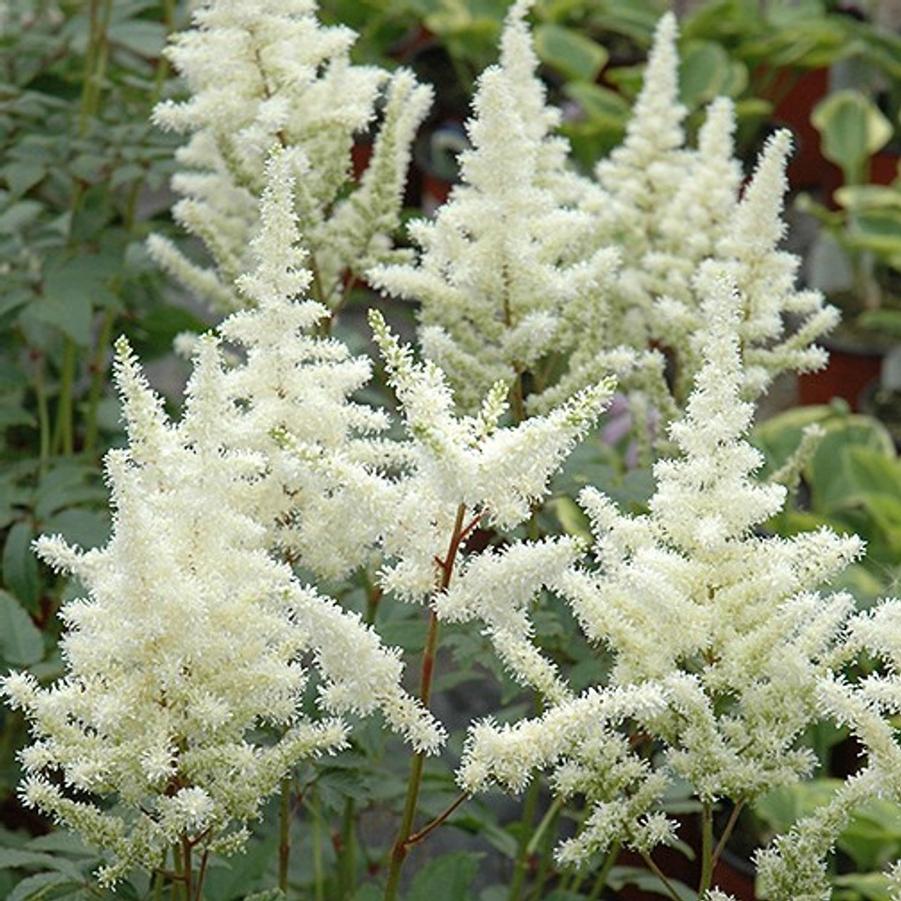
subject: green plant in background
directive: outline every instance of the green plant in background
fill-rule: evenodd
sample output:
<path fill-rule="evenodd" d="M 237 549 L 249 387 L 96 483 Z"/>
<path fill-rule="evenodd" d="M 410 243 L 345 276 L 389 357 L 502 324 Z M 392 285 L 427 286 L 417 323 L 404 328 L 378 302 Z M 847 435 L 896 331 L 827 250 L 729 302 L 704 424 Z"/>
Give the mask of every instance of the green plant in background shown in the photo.
<path fill-rule="evenodd" d="M 847 588 L 855 593 L 861 605 L 867 606 L 883 595 L 896 591 L 901 577 L 901 463 L 890 435 L 884 425 L 874 418 L 850 413 L 841 403 L 830 406 L 801 407 L 776 415 L 757 426 L 753 434 L 754 444 L 763 451 L 766 461 L 764 475 L 769 476 L 783 471 L 800 442 L 805 430 L 813 426 L 822 432 L 810 454 L 794 474 L 799 480 L 790 505 L 768 524 L 778 534 L 789 536 L 827 526 L 841 532 L 859 534 L 867 543 L 867 556 L 849 568 L 845 576 Z"/>

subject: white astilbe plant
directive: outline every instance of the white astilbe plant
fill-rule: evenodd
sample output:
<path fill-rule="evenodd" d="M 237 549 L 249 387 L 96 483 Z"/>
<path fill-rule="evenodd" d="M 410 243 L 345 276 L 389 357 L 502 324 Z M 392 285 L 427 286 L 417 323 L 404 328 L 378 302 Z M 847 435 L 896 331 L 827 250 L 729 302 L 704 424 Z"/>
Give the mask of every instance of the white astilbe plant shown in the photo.
<path fill-rule="evenodd" d="M 473 147 L 461 155 L 461 181 L 433 221 L 419 220 L 409 230 L 420 251 L 417 263 L 376 267 L 368 276 L 373 284 L 391 294 L 421 302 L 420 341 L 425 355 L 439 365 L 447 375 L 461 409 L 473 414 L 496 381 L 510 384 L 515 416 L 524 417 L 521 377 L 527 370 L 535 376 L 534 390 L 540 391 L 544 358 L 568 341 L 569 322 L 590 307 L 584 318 L 603 319 L 601 295 L 617 264 L 615 251 L 591 248 L 594 218 L 576 208 L 573 197 L 582 193 L 578 185 L 585 180 L 568 170 L 566 141 L 551 134 L 560 114 L 545 104 L 544 89 L 535 72 L 537 63 L 524 17 L 531 3 L 519 1 L 510 11 L 503 37 L 501 63 L 486 70 L 481 76 L 467 128 Z"/>
<path fill-rule="evenodd" d="M 291 158 L 296 151 L 276 151 L 267 165 L 267 184 L 261 196 L 261 227 L 251 246 L 256 268 L 239 279 L 238 286 L 251 308 L 233 313 L 219 327 L 220 336 L 243 350 L 243 361 L 228 371 L 225 385 L 236 407 L 228 422 L 233 446 L 261 453 L 267 460 L 266 487 L 257 516 L 270 527 L 272 547 L 322 578 L 337 578 L 357 568 L 366 560 L 381 531 L 393 488 L 390 482 L 370 474 L 370 467 L 390 459 L 389 446 L 372 437 L 388 427 L 386 413 L 348 399 L 369 381 L 372 367 L 367 357 L 353 357 L 343 343 L 317 334 L 317 327 L 330 313 L 323 305 L 308 298 L 312 279 L 298 226 L 293 197 L 296 189 Z M 353 481 L 349 492 L 343 472 L 346 468 Z"/>
<path fill-rule="evenodd" d="M 453 394 L 442 371 L 432 361 L 416 362 L 410 348 L 401 344 L 388 329 L 380 313 L 371 310 L 370 321 L 400 407 L 408 441 L 407 473 L 397 494 L 398 499 L 381 546 L 389 560 L 382 572 L 383 586 L 406 600 L 419 601 L 435 589 L 435 559 L 441 559 L 464 517 L 471 527 L 480 522 L 508 531 L 530 518 L 533 506 L 547 495 L 550 479 L 578 441 L 587 433 L 611 397 L 612 385 L 606 382 L 592 387 L 548 415 L 506 427 L 498 425 L 507 408 L 507 386 L 501 381 L 490 390 L 476 416 L 456 415 Z"/>
<path fill-rule="evenodd" d="M 661 368 L 650 355 L 644 355 L 641 385 L 666 420 L 683 406 L 703 359 L 696 337 L 703 329 L 704 294 L 696 288 L 695 275 L 709 260 L 728 266 L 743 300 L 744 314 L 740 336 L 745 362 L 743 396 L 754 401 L 781 371 L 811 371 L 823 365 L 826 355 L 813 343 L 837 324 L 838 314 L 819 293 L 794 287 L 800 258 L 778 248 L 784 235 L 783 196 L 787 187 L 785 171 L 792 144 L 787 132 L 776 133 L 766 145 L 749 186 L 741 193 L 742 170 L 734 151 L 735 113 L 731 100 L 720 97 L 709 106 L 695 149 L 686 145 L 682 124 L 686 111 L 679 101 L 678 79 L 677 22 L 669 13 L 660 20 L 638 98 L 623 143 L 596 167 L 599 190 L 586 192 L 580 207 L 596 216 L 598 246 L 617 248 L 622 265 L 604 294 L 604 328 L 589 315 L 577 319 L 566 373 L 558 383 L 569 391 L 597 375 L 599 362 L 611 366 L 610 352 L 621 345 L 644 352 L 651 342 L 667 349 L 675 363 L 674 405 L 666 401 Z M 545 398 L 535 398 L 536 408 L 559 399 L 559 392 L 548 392 Z"/>
<path fill-rule="evenodd" d="M 585 489 L 580 499 L 595 533 L 595 567 L 574 567 L 553 577 L 553 587 L 567 600 L 587 638 L 612 654 L 612 669 L 606 683 L 552 705 L 542 717 L 501 727 L 488 720 L 471 729 L 458 779 L 466 791 L 479 791 L 494 782 L 518 792 L 538 768 L 552 767 L 553 790 L 564 798 L 581 793 L 589 802 L 583 829 L 558 847 L 559 860 L 576 865 L 620 842 L 646 854 L 657 843 L 671 841 L 675 827 L 660 810 L 659 797 L 676 778 L 686 780 L 707 810 L 720 798 L 740 804 L 811 775 L 817 759 L 801 738 L 808 727 L 824 719 L 851 727 L 867 752 L 866 763 L 835 802 L 802 823 L 759 858 L 762 888 L 773 901 L 811 901 L 830 897 L 824 860 L 854 804 L 878 791 L 901 798 L 901 758 L 888 717 L 900 708 L 897 668 L 901 663 L 901 601 L 886 601 L 872 613 L 855 614 L 853 599 L 844 592 L 825 594 L 817 590 L 862 553 L 862 541 L 824 529 L 788 539 L 761 535 L 757 529 L 783 506 L 786 488 L 752 478 L 763 457 L 746 442 L 754 406 L 742 399 L 745 377 L 739 339 L 742 305 L 729 267 L 708 267 L 697 287 L 706 294 L 701 366 L 684 416 L 670 427 L 679 455 L 655 465 L 656 489 L 646 516 L 626 516 L 594 488 Z M 890 673 L 851 682 L 842 675 L 862 655 L 884 659 Z M 493 628 L 499 614 L 491 598 L 472 592 L 461 599 Z M 510 556 L 510 572 L 493 560 L 492 584 L 506 584 L 519 564 Z M 653 757 L 635 752 L 629 734 L 641 736 L 659 751 Z M 527 598 L 520 597 L 505 614 L 509 621 Z"/>
<path fill-rule="evenodd" d="M 795 288 L 800 257 L 778 248 L 787 228 L 782 218 L 784 194 L 787 188 L 786 169 L 792 143 L 788 131 L 777 132 L 765 145 L 754 174 L 742 196 L 726 202 L 726 194 L 732 192 L 736 179 L 727 177 L 726 138 L 732 117 L 731 106 L 714 104 L 704 129 L 693 178 L 672 208 L 669 243 L 662 254 L 650 262 L 658 268 L 660 297 L 654 304 L 652 336 L 673 349 L 678 375 L 677 398 L 686 393 L 703 358 L 696 337 L 704 316 L 703 296 L 692 277 L 694 272 L 710 263 L 727 267 L 742 299 L 743 314 L 739 332 L 744 361 L 742 396 L 753 400 L 762 395 L 777 374 L 785 371 L 808 372 L 824 366 L 827 352 L 813 343 L 837 325 L 839 310 L 825 304 L 821 292 Z M 692 207 L 699 214 L 693 224 L 689 211 Z M 708 203 L 701 204 L 702 192 Z"/>
<path fill-rule="evenodd" d="M 367 714 L 377 710 L 420 751 L 435 751 L 444 735 L 429 714 L 399 687 L 402 667 L 397 652 L 385 649 L 374 632 L 331 600 L 296 582 L 290 568 L 269 555 L 265 528 L 249 515 L 256 507 L 265 460 L 256 454 L 226 449 L 223 439 L 230 406 L 216 341 L 201 338 L 182 420 L 174 425 L 164 417 L 162 401 L 148 387 L 124 340 L 117 345 L 116 373 L 129 436 L 128 449 L 110 451 L 105 460 L 114 511 L 113 533 L 105 547 L 83 552 L 54 535 L 37 540 L 38 554 L 51 566 L 76 578 L 86 593 L 62 606 L 64 678 L 44 688 L 29 673 L 12 673 L 1 683 L 5 699 L 28 718 L 35 741 L 20 753 L 25 775 L 20 790 L 23 801 L 77 832 L 108 855 L 98 877 L 112 885 L 134 866 L 159 869 L 172 845 L 229 854 L 244 846 L 247 822 L 259 817 L 261 805 L 297 761 L 340 750 L 347 743 L 348 727 L 339 717 L 344 712 Z M 322 675 L 317 703 L 326 718 L 312 719 L 303 713 L 307 655 Z"/>
<path fill-rule="evenodd" d="M 346 273 L 359 274 L 375 263 L 398 258 L 390 237 L 398 224 L 412 140 L 431 103 L 431 88 L 418 84 L 411 73 L 402 69 L 392 75 L 376 67 L 352 65 L 348 55 L 356 35 L 345 27 L 323 27 L 318 21 L 316 0 L 213 0 L 194 13 L 194 28 L 176 36 L 166 53 L 192 92 L 187 102 L 163 101 L 153 114 L 160 127 L 191 135 L 177 156 L 184 169 L 173 178 L 173 189 L 183 197 L 172 210 L 178 223 L 203 241 L 214 265 L 205 268 L 191 261 L 167 239 L 153 235 L 148 246 L 160 265 L 196 294 L 223 311 L 245 307 L 247 299 L 233 287 L 238 277 L 252 268 L 246 252 L 259 220 L 258 200 L 265 184 L 265 162 L 274 144 L 293 151 L 290 158 L 301 185 L 295 203 L 303 222 L 315 280 L 316 299 L 335 310 L 347 294 Z M 357 189 L 344 197 L 352 172 L 351 153 L 355 138 L 371 127 L 383 92 L 384 112 L 369 165 Z"/>

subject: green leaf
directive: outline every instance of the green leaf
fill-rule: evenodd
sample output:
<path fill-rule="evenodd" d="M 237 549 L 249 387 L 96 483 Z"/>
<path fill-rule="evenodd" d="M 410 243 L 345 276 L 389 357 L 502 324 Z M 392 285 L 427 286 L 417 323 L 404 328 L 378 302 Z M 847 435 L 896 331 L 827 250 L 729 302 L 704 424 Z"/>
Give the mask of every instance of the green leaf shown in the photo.
<path fill-rule="evenodd" d="M 833 884 L 840 890 L 832 896 L 838 901 L 858 901 L 862 898 L 868 901 L 895 901 L 895 897 L 892 893 L 889 877 L 883 873 L 851 873 L 833 876 Z M 847 893 L 841 890 L 848 889 Z"/>
<path fill-rule="evenodd" d="M 32 551 L 31 545 L 34 535 L 29 525 L 21 520 L 12 526 L 8 533 L 3 553 L 3 582 L 28 609 L 36 609 L 39 590 L 37 562 Z"/>
<path fill-rule="evenodd" d="M 183 332 L 203 333 L 209 329 L 209 325 L 191 312 L 181 307 L 171 305 L 157 304 L 144 315 L 129 324 L 126 333 L 136 354 L 145 360 L 171 353 L 174 337 Z"/>
<path fill-rule="evenodd" d="M 405 901 L 458 901 L 471 896 L 471 886 L 477 871 L 479 861 L 482 855 L 464 852 L 459 852 L 440 856 L 430 861 L 416 874 Z"/>
<path fill-rule="evenodd" d="M 536 52 L 542 61 L 569 79 L 593 82 L 597 77 L 608 60 L 608 54 L 605 48 L 579 31 L 556 24 L 541 24 L 535 30 L 534 35 Z"/>
<path fill-rule="evenodd" d="M 836 190 L 835 195 L 836 201 L 847 209 L 858 213 L 883 209 L 895 209 L 901 212 L 901 184 L 896 182 L 897 186 L 867 185 L 854 185 L 844 186 Z"/>
<path fill-rule="evenodd" d="M 53 897 L 58 897 L 58 891 L 63 888 L 76 887 L 82 884 L 82 880 L 76 880 L 60 872 L 43 872 L 29 877 L 19 882 L 11 893 L 7 897 L 6 901 L 37 901 Z"/>
<path fill-rule="evenodd" d="M 47 170 L 43 163 L 30 161 L 17 161 L 6 165 L 1 172 L 13 196 L 19 197 L 44 178 Z"/>
<path fill-rule="evenodd" d="M 882 309 L 869 310 L 862 314 L 856 321 L 862 328 L 901 339 L 901 311 L 892 309 L 880 308 Z"/>
<path fill-rule="evenodd" d="M 0 235 L 13 234 L 20 231 L 29 225 L 39 216 L 43 209 L 43 205 L 37 201 L 23 200 L 8 207 L 0 213 Z"/>
<path fill-rule="evenodd" d="M 109 40 L 114 45 L 120 45 L 145 58 L 156 59 L 160 54 L 165 44 L 166 30 L 162 23 L 153 21 L 138 19 L 126 21 L 112 24 L 108 30 Z"/>
<path fill-rule="evenodd" d="M 107 515 L 100 511 L 71 508 L 54 515 L 43 525 L 48 534 L 60 534 L 70 543 L 76 544 L 83 548 L 88 549 L 104 545 L 109 535 L 109 519 Z"/>
<path fill-rule="evenodd" d="M 824 156 L 842 168 L 846 184 L 859 184 L 865 178 L 864 166 L 869 157 L 884 146 L 892 137 L 893 130 L 891 124 L 869 98 L 855 90 L 843 90 L 831 94 L 817 104 L 811 116 L 811 123 L 820 131 Z"/>
<path fill-rule="evenodd" d="M 693 42 L 683 51 L 679 71 L 680 92 L 683 103 L 691 110 L 708 103 L 720 94 L 729 93 L 726 89 L 733 76 L 729 58 L 721 45 L 707 41 Z"/>
<path fill-rule="evenodd" d="M 568 534 L 582 538 L 589 542 L 592 538 L 588 518 L 574 500 L 567 496 L 562 496 L 552 500 L 549 505 L 553 511 L 564 531 Z"/>
<path fill-rule="evenodd" d="M 0 656 L 8 663 L 20 666 L 28 666 L 41 660 L 44 654 L 44 648 L 42 636 L 29 615 L 16 599 L 6 592 L 0 589 Z M 0 867 L 5 865 L 0 861 Z"/>
<path fill-rule="evenodd" d="M 813 813 L 816 809 L 830 802 L 842 781 L 834 779 L 815 779 L 810 781 L 772 790 L 754 802 L 754 810 L 773 830 L 779 833 L 785 832 L 798 820 Z"/>
<path fill-rule="evenodd" d="M 633 885 L 645 892 L 669 897 L 669 891 L 662 881 L 653 873 L 642 868 L 621 866 L 612 868 L 608 878 L 608 885 L 617 892 L 627 885 Z M 680 901 L 697 901 L 697 893 L 679 881 L 671 878 L 670 883 Z"/>
<path fill-rule="evenodd" d="M 206 896 L 217 901 L 229 901 L 242 897 L 259 885 L 260 880 L 275 855 L 278 839 L 278 834 L 274 832 L 263 840 L 252 840 L 244 854 L 231 858 L 208 874 L 205 891 Z"/>
<path fill-rule="evenodd" d="M 587 119 L 596 124 L 600 122 L 607 126 L 622 129 L 630 114 L 630 106 L 622 96 L 611 90 L 596 84 L 579 81 L 565 83 L 563 91 L 580 105 Z"/>

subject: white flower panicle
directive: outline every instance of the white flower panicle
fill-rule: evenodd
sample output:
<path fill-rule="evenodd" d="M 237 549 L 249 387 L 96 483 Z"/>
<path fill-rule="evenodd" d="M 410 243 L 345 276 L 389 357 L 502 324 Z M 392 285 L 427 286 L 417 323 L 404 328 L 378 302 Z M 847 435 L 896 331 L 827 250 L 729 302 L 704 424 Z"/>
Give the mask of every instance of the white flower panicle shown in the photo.
<path fill-rule="evenodd" d="M 668 12 L 659 20 L 644 76 L 644 81 L 622 144 L 596 166 L 596 176 L 604 195 L 598 198 L 603 205 L 598 211 L 600 225 L 603 231 L 625 247 L 630 257 L 646 252 L 648 238 L 655 234 L 661 222 L 660 212 L 673 198 L 689 170 L 689 158 L 683 147 L 685 138 L 682 124 L 688 110 L 679 101 L 677 36 L 678 24 L 674 14 Z"/>
<path fill-rule="evenodd" d="M 818 369 L 825 365 L 827 353 L 812 342 L 833 329 L 839 321 L 839 310 L 825 304 L 821 292 L 794 288 L 801 258 L 778 248 L 786 228 L 782 219 L 783 197 L 787 188 L 786 167 L 791 148 L 791 134 L 783 130 L 773 135 L 763 150 L 756 171 L 737 208 L 731 227 L 721 240 L 715 256 L 728 264 L 743 301 L 743 321 L 740 334 L 745 349 L 746 369 L 744 394 L 755 398 L 768 387 L 774 375 L 786 370 L 804 372 Z M 786 334 L 786 315 L 799 323 L 792 333 Z"/>
<path fill-rule="evenodd" d="M 573 538 L 548 539 L 540 542 L 512 544 L 500 552 L 488 551 L 465 561 L 458 575 L 446 593 L 438 595 L 434 607 L 440 619 L 451 622 L 482 620 L 501 660 L 516 679 L 534 688 L 544 697 L 555 702 L 567 697 L 569 692 L 553 664 L 542 656 L 531 640 L 535 630 L 528 616 L 528 607 L 537 593 L 546 586 L 554 586 L 563 573 L 576 562 L 583 550 L 579 542 Z"/>
<path fill-rule="evenodd" d="M 161 401 L 148 387 L 124 339 L 117 344 L 116 372 L 130 441 L 127 449 L 110 451 L 105 461 L 114 510 L 113 534 L 105 547 L 83 552 L 57 536 L 38 539 L 37 552 L 52 567 L 77 577 L 87 595 L 65 603 L 60 614 L 67 628 L 60 644 L 67 674 L 48 689 L 27 674 L 11 674 L 2 683 L 7 702 L 26 713 L 35 742 L 22 752 L 22 798 L 113 856 L 98 875 L 112 885 L 134 865 L 153 870 L 161 866 L 167 849 L 184 836 L 212 850 L 237 850 L 243 842 L 243 824 L 257 817 L 262 804 L 297 760 L 342 749 L 349 733 L 341 719 L 305 720 L 301 705 L 308 677 L 300 659 L 310 651 L 325 679 L 321 705 L 326 711 L 368 713 L 377 709 L 420 750 L 435 750 L 444 733 L 430 715 L 400 689 L 401 664 L 356 617 L 294 581 L 290 568 L 269 556 L 265 528 L 253 518 L 266 460 L 255 453 L 228 448 L 230 404 L 217 343 L 209 337 L 200 340 L 182 421 L 172 425 L 163 414 Z M 110 798 L 122 809 L 105 813 Z"/>
<path fill-rule="evenodd" d="M 767 143 L 749 187 L 741 194 L 742 171 L 734 150 L 735 113 L 731 100 L 720 97 L 710 105 L 695 149 L 686 145 L 682 124 L 686 109 L 679 103 L 676 17 L 669 14 L 660 19 L 640 92 L 623 144 L 597 166 L 598 191 L 586 192 L 580 207 L 596 218 L 596 246 L 616 248 L 622 265 L 604 290 L 600 317 L 594 309 L 576 317 L 567 373 L 559 382 L 571 390 L 621 347 L 632 350 L 631 368 L 640 367 L 641 378 L 619 370 L 621 381 L 642 391 L 667 421 L 685 401 L 704 359 L 697 338 L 703 331 L 703 311 L 708 289 L 700 274 L 708 264 L 728 265 L 742 300 L 744 312 L 740 335 L 744 363 L 742 396 L 755 401 L 781 371 L 809 371 L 822 365 L 826 354 L 813 343 L 837 324 L 837 313 L 819 293 L 795 288 L 799 258 L 778 248 L 785 229 L 782 219 L 786 161 L 791 148 L 788 132 L 779 132 Z M 646 352 L 650 342 L 667 349 L 675 364 L 675 384 L 668 389 L 661 365 Z"/>
<path fill-rule="evenodd" d="M 655 465 L 656 489 L 646 516 L 626 516 L 593 488 L 580 497 L 595 536 L 596 568 L 573 566 L 544 580 L 568 601 L 588 640 L 611 651 L 614 665 L 608 682 L 577 697 L 562 698 L 541 718 L 501 728 L 489 722 L 472 728 L 458 780 L 469 791 L 495 783 L 519 791 L 536 768 L 553 767 L 552 783 L 562 796 L 583 792 L 592 806 L 582 831 L 558 849 L 561 861 L 578 864 L 617 841 L 642 851 L 671 838 L 671 828 L 657 802 L 674 778 L 687 780 L 702 801 L 745 801 L 809 775 L 816 759 L 800 740 L 809 725 L 825 717 L 851 728 L 869 754 L 864 775 L 849 783 L 847 803 L 871 793 L 876 778 L 886 796 L 901 798 L 901 753 L 887 717 L 899 709 L 901 685 L 895 670 L 901 662 L 901 601 L 887 601 L 869 613 L 855 613 L 853 599 L 845 593 L 821 594 L 819 590 L 862 553 L 862 541 L 824 529 L 787 539 L 760 536 L 756 530 L 783 505 L 786 488 L 753 479 L 763 457 L 745 441 L 754 407 L 742 398 L 746 370 L 740 350 L 741 302 L 729 266 L 707 271 L 701 367 L 683 417 L 670 427 L 679 456 Z M 849 810 L 837 802 L 785 837 L 760 859 L 771 899 L 824 898 L 825 859 Z M 620 712 L 663 748 L 656 764 L 634 754 L 617 722 L 585 711 L 630 692 L 650 692 L 657 704 Z M 490 630 L 511 624 L 528 635 L 522 612 L 534 592 L 527 590 L 500 608 L 463 587 L 440 602 L 452 612 L 479 616 Z M 840 674 L 862 654 L 885 660 L 889 675 L 849 682 Z M 526 662 L 519 677 L 527 682 L 534 670 Z M 496 557 L 472 565 L 497 568 Z"/>
<path fill-rule="evenodd" d="M 415 601 L 431 593 L 435 580 L 435 559 L 444 553 L 460 507 L 465 508 L 471 517 L 488 521 L 508 530 L 530 518 L 532 506 L 546 496 L 550 479 L 574 446 L 586 434 L 610 398 L 613 385 L 604 382 L 585 391 L 545 417 L 534 417 L 511 428 L 498 426 L 505 409 L 506 386 L 502 383 L 489 392 L 478 415 L 461 417 L 454 412 L 454 396 L 442 371 L 432 361 L 415 362 L 411 349 L 401 344 L 388 328 L 381 314 L 372 310 L 370 321 L 401 409 L 410 446 L 408 452 L 409 475 L 401 482 L 392 522 L 385 533 L 382 548 L 392 562 L 382 571 L 385 587 Z"/>
<path fill-rule="evenodd" d="M 214 0 L 194 13 L 194 28 L 176 36 L 166 52 L 192 93 L 185 102 L 166 101 L 157 106 L 154 116 L 159 126 L 191 135 L 177 156 L 184 168 L 173 180 L 173 187 L 183 198 L 172 211 L 182 227 L 202 240 L 214 265 L 208 269 L 189 260 L 166 239 L 155 235 L 148 246 L 160 265 L 191 290 L 222 310 L 240 309 L 246 302 L 232 285 L 250 267 L 246 250 L 258 224 L 258 198 L 265 184 L 265 163 L 274 145 L 290 150 L 296 176 L 312 173 L 295 199 L 318 275 L 317 299 L 333 309 L 341 304 L 345 292 L 344 271 L 357 272 L 377 261 L 394 259 L 391 237 L 398 224 L 411 143 L 431 101 L 431 89 L 418 84 L 404 69 L 392 75 L 375 67 L 352 65 L 348 55 L 356 35 L 345 27 L 323 27 L 316 18 L 317 3 L 304 0 Z M 352 171 L 351 153 L 355 138 L 371 127 L 383 88 L 387 99 L 370 169 L 355 193 L 341 200 Z"/>
<path fill-rule="evenodd" d="M 259 520 L 269 527 L 272 546 L 321 577 L 334 579 L 362 565 L 378 538 L 393 485 L 375 476 L 367 461 L 373 456 L 372 437 L 388 427 L 385 412 L 349 400 L 351 395 L 370 381 L 371 367 L 367 358 L 352 357 L 344 343 L 316 335 L 316 328 L 329 311 L 306 296 L 312 281 L 294 207 L 295 182 L 291 158 L 295 151 L 276 151 L 267 165 L 267 185 L 261 197 L 260 229 L 251 247 L 257 267 L 238 281 L 239 289 L 254 303 L 252 308 L 234 313 L 219 326 L 220 336 L 242 349 L 244 360 L 227 372 L 226 387 L 235 405 L 230 421 L 233 445 L 262 454 L 267 462 L 265 489 L 260 498 Z"/>
<path fill-rule="evenodd" d="M 472 413 L 496 381 L 512 384 L 525 371 L 535 372 L 539 362 L 568 341 L 568 305 L 599 305 L 599 294 L 616 269 L 616 252 L 592 248 L 593 217 L 576 209 L 573 197 L 583 193 L 573 182 L 585 182 L 568 169 L 566 141 L 550 134 L 560 115 L 546 106 L 543 87 L 535 74 L 537 62 L 524 18 L 530 4 L 520 2 L 512 7 L 502 39 L 501 65 L 488 68 L 480 78 L 468 130 L 473 148 L 461 155 L 462 183 L 432 221 L 418 220 L 409 230 L 420 251 L 417 263 L 376 267 L 367 275 L 373 284 L 391 294 L 421 302 L 420 340 L 425 354 L 445 371 L 462 410 Z"/>
<path fill-rule="evenodd" d="M 726 106 L 713 104 L 698 153 L 698 170 L 674 201 L 666 216 L 668 236 L 658 251 L 645 256 L 650 269 L 658 272 L 647 283 L 661 295 L 654 303 L 653 338 L 669 346 L 677 364 L 676 396 L 680 400 L 690 389 L 693 377 L 703 362 L 697 338 L 704 316 L 703 298 L 708 295 L 706 268 L 727 268 L 742 298 L 742 320 L 738 333 L 744 360 L 742 395 L 752 400 L 760 397 L 777 374 L 786 371 L 804 372 L 820 368 L 826 361 L 825 351 L 813 343 L 837 324 L 839 311 L 825 304 L 821 293 L 794 287 L 800 258 L 778 247 L 786 229 L 782 218 L 783 196 L 787 187 L 785 172 L 792 145 L 788 131 L 777 132 L 764 147 L 755 172 L 741 198 L 738 194 L 736 177 L 730 174 L 724 139 L 727 128 Z"/>

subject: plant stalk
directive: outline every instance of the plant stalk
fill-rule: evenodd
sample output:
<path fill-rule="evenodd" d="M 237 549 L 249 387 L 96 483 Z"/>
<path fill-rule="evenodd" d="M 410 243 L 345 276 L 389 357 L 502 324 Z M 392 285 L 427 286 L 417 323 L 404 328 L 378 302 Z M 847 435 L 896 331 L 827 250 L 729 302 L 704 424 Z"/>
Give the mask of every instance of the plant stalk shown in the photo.
<path fill-rule="evenodd" d="M 540 780 L 536 775 L 529 786 L 525 799 L 522 818 L 520 822 L 521 830 L 513 877 L 508 894 L 508 901 L 518 901 L 523 887 L 528 870 L 530 856 L 527 851 L 529 844 L 529 831 L 534 821 L 540 796 Z"/>
<path fill-rule="evenodd" d="M 713 875 L 713 808 L 711 802 L 703 802 L 702 815 L 702 867 L 698 891 L 699 897 L 703 898 L 706 893 L 711 887 Z"/>
<path fill-rule="evenodd" d="M 97 414 L 104 387 L 106 371 L 106 354 L 112 332 L 115 316 L 112 310 L 108 310 L 104 315 L 103 322 L 98 340 L 94 358 L 90 365 L 91 371 L 91 382 L 89 391 L 85 430 L 84 449 L 86 453 L 93 453 L 96 445 L 98 434 Z"/>
<path fill-rule="evenodd" d="M 41 354 L 36 362 L 35 377 L 35 391 L 37 406 L 39 426 L 39 471 L 42 476 L 46 470 L 50 455 L 51 436 L 50 431 L 50 421 L 45 382 L 45 357 Z"/>
<path fill-rule="evenodd" d="M 621 844 L 618 842 L 612 846 L 602 867 L 598 874 L 588 897 L 588 901 L 596 901 L 600 898 L 610 873 L 618 858 L 621 851 Z"/>
<path fill-rule="evenodd" d="M 356 839 L 355 820 L 356 815 L 355 804 L 353 798 L 346 798 L 342 819 L 340 847 L 338 853 L 339 898 L 343 901 L 350 898 L 353 891 L 356 869 L 355 843 Z"/>
<path fill-rule="evenodd" d="M 316 901 L 325 901 L 325 888 L 323 864 L 323 852 L 322 833 L 321 810 L 319 802 L 318 792 L 314 788 L 313 799 L 313 861 L 314 883 L 314 894 Z"/>
<path fill-rule="evenodd" d="M 402 868 L 407 855 L 421 787 L 425 757 L 424 752 L 417 752 L 412 759 L 400 829 L 392 848 L 387 882 L 384 897 L 385 901 L 396 901 Z M 422 660 L 420 691 L 420 698 L 424 707 L 429 707 L 438 639 L 438 618 L 433 608 L 429 615 L 429 622 Z M 448 588 L 453 573 L 455 560 L 466 531 L 464 527 L 465 505 L 461 504 L 458 508 L 448 551 L 444 560 L 438 561 L 438 582 L 436 590 L 441 593 Z"/>
<path fill-rule="evenodd" d="M 66 455 L 72 455 L 74 449 L 73 426 L 73 392 L 76 364 L 76 350 L 75 345 L 71 338 L 66 336 L 65 340 L 61 373 L 60 391 L 57 409 L 56 425 L 52 445 L 52 453 L 60 452 Z"/>
<path fill-rule="evenodd" d="M 289 774 L 282 781 L 280 799 L 280 839 L 278 853 L 278 888 L 287 895 L 288 885 L 288 873 L 291 847 L 290 838 L 292 811 L 291 800 L 293 781 Z"/>

